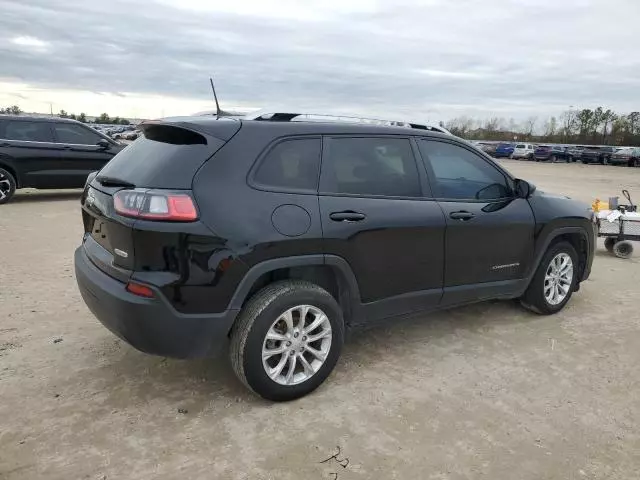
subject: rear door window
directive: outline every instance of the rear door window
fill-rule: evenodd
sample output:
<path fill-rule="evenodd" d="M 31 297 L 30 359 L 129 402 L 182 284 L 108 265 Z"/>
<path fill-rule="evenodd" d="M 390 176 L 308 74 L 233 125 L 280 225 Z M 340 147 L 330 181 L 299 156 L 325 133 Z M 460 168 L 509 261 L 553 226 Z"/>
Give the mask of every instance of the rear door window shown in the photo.
<path fill-rule="evenodd" d="M 273 188 L 278 190 L 317 191 L 320 165 L 321 139 L 317 138 L 287 139 L 278 143 L 269 150 L 258 166 L 253 178 L 253 183 L 260 187 Z"/>
<path fill-rule="evenodd" d="M 325 193 L 396 197 L 420 197 L 422 192 L 415 159 L 409 139 L 405 138 L 379 137 L 334 137 L 325 139 L 324 146 L 321 187 L 321 191 Z"/>
<path fill-rule="evenodd" d="M 40 142 L 46 142 L 50 143 L 54 141 L 52 131 L 49 123 L 45 122 L 15 121 L 7 121 L 4 126 L 3 138 L 10 140 Z"/>
<path fill-rule="evenodd" d="M 58 143 L 62 143 L 84 145 L 96 145 L 97 142 L 102 139 L 97 133 L 93 132 L 87 127 L 74 124 L 59 123 L 54 124 L 54 128 Z"/>

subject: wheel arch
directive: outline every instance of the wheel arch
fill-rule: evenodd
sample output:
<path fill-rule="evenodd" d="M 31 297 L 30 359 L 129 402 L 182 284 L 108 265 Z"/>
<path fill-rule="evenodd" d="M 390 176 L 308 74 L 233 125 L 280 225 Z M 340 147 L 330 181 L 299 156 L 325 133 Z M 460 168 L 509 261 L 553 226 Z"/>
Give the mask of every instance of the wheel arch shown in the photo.
<path fill-rule="evenodd" d="M 297 279 L 306 280 L 316 284 L 328 291 L 336 300 L 342 309 L 346 325 L 353 323 L 354 318 L 359 318 L 361 313 L 359 288 L 354 273 L 346 260 L 336 255 L 308 255 L 280 258 L 263 261 L 251 267 L 236 290 L 230 302 L 230 309 L 241 309 L 250 298 L 258 291 L 267 285 L 274 282 L 287 279 Z"/>
<path fill-rule="evenodd" d="M 12 164 L 11 159 L 4 156 L 0 156 L 0 167 L 11 173 L 15 180 L 16 184 L 16 189 L 21 187 L 21 180 L 18 174 L 17 170 Z"/>
<path fill-rule="evenodd" d="M 564 241 L 569 242 L 575 249 L 579 257 L 579 282 L 586 279 L 590 272 L 590 264 L 589 259 L 592 252 L 595 247 L 590 240 L 588 232 L 585 229 L 578 226 L 572 227 L 563 227 L 554 229 L 540 244 L 536 251 L 526 283 L 525 290 L 529 285 L 539 267 L 543 257 L 550 247 L 555 244 Z"/>

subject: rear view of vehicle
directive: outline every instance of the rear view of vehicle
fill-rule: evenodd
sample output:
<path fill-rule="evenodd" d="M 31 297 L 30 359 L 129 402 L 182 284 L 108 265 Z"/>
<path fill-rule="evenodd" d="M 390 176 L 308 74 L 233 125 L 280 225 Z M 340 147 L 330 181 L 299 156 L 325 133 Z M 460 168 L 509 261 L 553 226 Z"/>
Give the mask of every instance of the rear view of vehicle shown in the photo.
<path fill-rule="evenodd" d="M 142 126 L 143 137 L 119 154 L 95 176 L 89 178 L 82 199 L 82 214 L 85 231 L 82 244 L 75 252 L 76 277 L 83 299 L 95 316 L 110 330 L 140 350 L 151 353 L 184 357 L 206 353 L 211 347 L 212 339 L 224 338 L 233 321 L 231 314 L 205 315 L 193 301 L 194 293 L 202 283 L 218 282 L 224 286 L 224 279 L 209 277 L 217 266 L 197 263 L 202 252 L 220 249 L 220 267 L 230 260 L 224 254 L 224 241 L 217 238 L 199 219 L 199 213 L 191 188 L 196 171 L 239 130 L 239 122 L 220 121 L 206 133 L 184 127 L 177 121 L 163 124 L 147 123 Z M 214 335 L 219 330 L 224 334 Z"/>
<path fill-rule="evenodd" d="M 525 159 L 532 160 L 534 155 L 534 149 L 532 144 L 524 143 L 526 144 L 517 144 L 514 148 L 512 155 L 512 158 L 517 159 Z"/>
<path fill-rule="evenodd" d="M 536 161 L 548 161 L 551 155 L 551 146 L 545 145 L 540 145 L 535 149 L 534 153 L 534 157 Z"/>
<path fill-rule="evenodd" d="M 617 149 L 612 155 L 610 159 L 610 163 L 614 165 L 623 165 L 631 167 L 635 167 L 640 165 L 640 147 L 623 147 Z"/>
<path fill-rule="evenodd" d="M 506 158 L 504 157 L 510 158 L 514 152 L 514 146 L 513 144 L 505 143 L 500 143 L 496 148 L 494 155 L 495 158 Z"/>

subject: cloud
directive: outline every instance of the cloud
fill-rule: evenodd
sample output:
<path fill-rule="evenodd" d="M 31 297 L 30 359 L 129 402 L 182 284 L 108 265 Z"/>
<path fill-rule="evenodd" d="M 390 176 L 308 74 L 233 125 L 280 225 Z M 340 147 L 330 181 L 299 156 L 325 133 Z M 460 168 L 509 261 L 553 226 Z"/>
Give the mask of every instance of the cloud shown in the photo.
<path fill-rule="evenodd" d="M 35 37 L 29 36 L 17 36 L 10 40 L 11 43 L 20 47 L 24 47 L 28 49 L 32 49 L 38 51 L 46 51 L 49 45 L 48 43 Z"/>
<path fill-rule="evenodd" d="M 111 108 L 95 99 L 119 99 L 119 115 L 150 115 L 185 113 L 179 105 L 202 106 L 193 111 L 210 108 L 209 76 L 214 76 L 222 106 L 267 107 L 272 104 L 296 105 L 307 108 L 418 119 L 444 119 L 459 114 L 525 117 L 534 114 L 557 113 L 571 105 L 586 106 L 602 105 L 622 111 L 636 109 L 640 61 L 635 40 L 635 19 L 640 16 L 640 3 L 635 0 L 486 0 L 480 3 L 470 0 L 400 0 L 392 1 L 339 0 L 247 0 L 236 2 L 217 0 L 149 0 L 145 3 L 111 0 L 107 9 L 103 3 L 78 0 L 0 0 L 0 79 L 14 91 L 29 97 L 44 91 L 56 104 L 90 102 L 91 108 Z"/>

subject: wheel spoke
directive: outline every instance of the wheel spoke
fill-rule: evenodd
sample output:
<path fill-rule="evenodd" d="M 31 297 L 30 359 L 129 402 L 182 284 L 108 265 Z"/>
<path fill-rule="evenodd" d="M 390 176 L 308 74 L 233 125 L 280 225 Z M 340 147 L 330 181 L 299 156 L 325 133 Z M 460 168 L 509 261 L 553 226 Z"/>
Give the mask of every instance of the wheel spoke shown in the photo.
<path fill-rule="evenodd" d="M 306 359 L 303 353 L 298 353 L 298 358 L 303 367 L 304 371 L 307 376 L 312 376 L 315 372 L 312 367 Z"/>
<path fill-rule="evenodd" d="M 287 333 L 291 333 L 294 329 L 292 313 L 291 310 L 286 311 L 281 317 L 282 320 L 284 320 L 287 326 Z"/>
<path fill-rule="evenodd" d="M 275 355 L 284 353 L 286 351 L 287 347 L 284 343 L 279 347 L 274 349 L 263 349 L 263 359 L 267 359 Z"/>
<path fill-rule="evenodd" d="M 273 327 L 267 332 L 266 338 L 267 340 L 282 341 L 286 341 L 287 337 L 286 336 L 275 331 Z"/>
<path fill-rule="evenodd" d="M 308 334 L 312 332 L 316 329 L 323 323 L 328 319 L 325 315 L 318 315 L 315 319 L 308 327 L 303 330 L 304 333 Z"/>
<path fill-rule="evenodd" d="M 286 384 L 290 384 L 294 374 L 297 363 L 297 355 L 292 355 L 288 356 L 288 371 L 285 378 L 285 382 Z"/>
<path fill-rule="evenodd" d="M 297 327 L 299 331 L 303 331 L 304 329 L 304 325 L 306 317 L 309 311 L 309 307 L 310 306 L 306 305 L 301 307 L 300 311 L 300 315 Z"/>
<path fill-rule="evenodd" d="M 312 336 L 308 336 L 307 341 L 308 343 L 312 343 L 316 341 L 331 335 L 332 333 L 331 329 L 326 329 L 321 331 L 317 334 Z"/>
<path fill-rule="evenodd" d="M 323 362 L 325 360 L 326 356 L 325 354 L 318 350 L 308 345 L 306 347 L 306 351 L 310 352 L 311 354 L 319 360 Z"/>
<path fill-rule="evenodd" d="M 280 360 L 276 366 L 269 372 L 269 376 L 274 380 L 280 375 L 283 369 L 286 364 L 288 359 L 287 355 L 282 355 L 281 359 Z"/>

